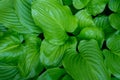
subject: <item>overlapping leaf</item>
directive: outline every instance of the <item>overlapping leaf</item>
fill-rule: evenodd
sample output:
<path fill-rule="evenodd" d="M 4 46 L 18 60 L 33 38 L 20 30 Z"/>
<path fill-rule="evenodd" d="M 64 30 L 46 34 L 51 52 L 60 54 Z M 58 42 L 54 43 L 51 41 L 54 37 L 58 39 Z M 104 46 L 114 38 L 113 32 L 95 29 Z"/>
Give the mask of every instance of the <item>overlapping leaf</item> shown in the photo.
<path fill-rule="evenodd" d="M 7 0 L 6 4 L 4 6 L 6 6 L 4 10 L 4 8 L 2 9 L 0 9 L 1 14 L 0 15 L 0 23 L 4 24 L 4 26 L 11 29 L 12 30 L 16 31 L 20 33 L 34 33 L 32 32 L 40 33 L 40 29 L 35 25 L 31 15 L 31 1 L 27 0 L 26 1 L 22 0 Z M 12 6 L 8 6 L 9 2 L 10 2 Z M 2 2 L 0 3 L 3 7 L 2 3 L 5 3 L 3 2 L 2 1 L 4 0 L 0 1 Z"/>
<path fill-rule="evenodd" d="M 25 46 L 24 47 L 24 53 L 21 57 L 18 64 L 18 68 L 20 69 L 21 78 L 22 76 L 24 79 L 28 79 L 33 78 L 33 77 L 38 75 L 43 69 L 43 67 L 41 63 L 40 64 L 39 55 L 40 48 L 39 50 L 41 40 L 38 38 L 37 38 L 35 34 L 31 34 L 33 35 L 27 35 L 25 40 L 26 42 Z"/>
<path fill-rule="evenodd" d="M 75 14 L 75 15 L 78 19 L 78 25 L 80 29 L 82 29 L 86 27 L 91 27 L 95 26 L 95 25 L 92 18 L 91 14 L 88 13 L 87 10 L 80 10 L 80 11 Z"/>
<path fill-rule="evenodd" d="M 120 35 L 119 34 L 115 34 L 117 35 L 114 35 L 109 38 L 108 37 L 107 43 L 106 43 L 108 48 L 112 51 L 112 53 L 119 55 L 120 55 Z"/>
<path fill-rule="evenodd" d="M 71 49 L 66 52 L 66 54 L 63 59 L 63 65 L 68 73 L 69 74 L 71 75 L 74 80 L 110 80 L 110 76 L 108 74 L 103 62 L 102 54 L 99 48 L 96 40 L 93 40 L 87 41 L 84 40 L 80 42 L 78 48 L 78 49 L 80 53 L 76 53 L 75 51 Z"/>
<path fill-rule="evenodd" d="M 73 4 L 76 9 L 81 9 L 87 6 L 87 4 L 91 1 L 89 0 L 73 0 Z"/>
<path fill-rule="evenodd" d="M 66 44 L 62 45 L 54 45 L 49 43 L 45 40 L 44 39 L 41 45 L 40 52 L 40 59 L 43 64 L 48 67 L 59 66 L 64 54 L 65 50 L 71 48 L 73 48 L 75 50 L 76 49 L 77 41 L 75 37 L 73 37 L 69 38 L 66 42 Z"/>
<path fill-rule="evenodd" d="M 109 0 L 91 0 L 88 4 L 86 8 L 89 13 L 95 16 L 95 15 L 99 14 L 103 12 L 108 1 Z"/>
<path fill-rule="evenodd" d="M 99 16 L 94 19 L 94 21 L 97 27 L 99 27 L 99 29 L 102 29 L 105 34 L 105 38 L 107 38 L 115 32 L 115 31 L 110 24 L 108 17 L 109 16 L 101 15 L 103 16 Z"/>
<path fill-rule="evenodd" d="M 66 73 L 64 69 L 56 68 L 51 68 L 53 69 L 49 69 L 39 76 L 37 80 L 57 80 L 61 79 L 62 76 L 66 74 L 64 73 Z"/>
<path fill-rule="evenodd" d="M 120 0 L 109 0 L 109 4 L 108 5 L 111 10 L 115 12 L 120 12 Z"/>
<path fill-rule="evenodd" d="M 93 39 L 97 40 L 100 47 L 102 47 L 104 40 L 104 35 L 103 31 L 96 27 L 87 27 L 85 28 L 79 33 L 78 38 L 81 40 L 88 40 Z"/>
<path fill-rule="evenodd" d="M 114 13 L 109 16 L 109 20 L 111 25 L 114 29 L 120 30 L 120 22 L 119 24 L 120 18 L 120 13 Z"/>
<path fill-rule="evenodd" d="M 103 53 L 105 56 L 105 63 L 107 67 L 111 74 L 120 79 L 120 71 L 119 73 L 120 67 L 119 68 L 120 65 L 119 60 L 120 62 L 120 56 L 117 55 L 108 50 L 104 50 Z"/>
<path fill-rule="evenodd" d="M 13 35 L 8 35 L 11 33 L 5 33 L 1 39 L 0 37 L 0 80 L 13 80 L 16 75 L 17 75 L 18 71 L 17 65 L 19 58 L 23 53 L 23 46 L 20 45 L 23 39 L 24 38 L 20 37 L 21 36 L 17 34 L 13 32 L 11 34 Z"/>
<path fill-rule="evenodd" d="M 34 2 L 32 8 L 32 13 L 34 20 L 39 27 L 41 27 L 41 28 L 43 31 L 45 38 L 48 42 L 57 45 L 55 44 L 59 45 L 64 44 L 64 43 L 68 38 L 67 34 L 65 33 L 68 32 L 72 32 L 76 29 L 77 25 L 77 21 L 75 17 L 72 14 L 69 8 L 69 7 L 61 5 L 56 1 L 42 0 L 38 0 Z"/>

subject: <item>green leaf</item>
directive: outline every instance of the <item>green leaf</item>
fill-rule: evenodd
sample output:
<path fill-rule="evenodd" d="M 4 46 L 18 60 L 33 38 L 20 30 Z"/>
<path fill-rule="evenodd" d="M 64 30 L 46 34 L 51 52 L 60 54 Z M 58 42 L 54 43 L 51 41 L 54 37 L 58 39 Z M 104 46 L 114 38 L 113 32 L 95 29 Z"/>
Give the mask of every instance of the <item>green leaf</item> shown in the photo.
<path fill-rule="evenodd" d="M 120 79 L 116 78 L 117 77 L 112 77 L 111 80 L 120 80 Z"/>
<path fill-rule="evenodd" d="M 80 30 L 86 27 L 91 27 L 95 26 L 95 25 L 92 18 L 91 14 L 90 14 L 85 10 L 80 10 L 80 11 L 75 14 L 75 15 L 78 19 L 78 25 L 80 29 Z"/>
<path fill-rule="evenodd" d="M 24 36 L 26 37 L 25 42 L 26 42 L 24 48 L 24 53 L 20 58 L 18 65 L 18 69 L 19 67 L 21 77 L 23 77 L 23 79 L 28 79 L 33 78 L 33 77 L 38 75 L 43 69 L 43 67 L 39 59 L 39 57 L 40 53 L 39 55 L 40 48 L 39 50 L 41 40 L 38 38 L 37 38 L 35 34 L 32 34 Z"/>
<path fill-rule="evenodd" d="M 95 15 L 99 14 L 103 12 L 108 1 L 109 0 L 91 0 L 88 4 L 86 8 L 88 12 L 94 16 L 97 16 Z"/>
<path fill-rule="evenodd" d="M 0 37 L 0 80 L 13 80 L 13 79 L 18 73 L 18 69 L 17 67 L 18 61 L 20 57 L 23 53 L 23 46 L 21 44 L 22 40 L 23 42 L 23 37 L 20 35 L 16 33 L 12 32 L 13 33 L 5 33 L 1 39 Z"/>
<path fill-rule="evenodd" d="M 71 49 L 65 52 L 66 55 L 64 56 L 63 61 L 63 65 L 65 69 L 68 73 L 70 75 L 71 75 L 74 80 L 110 80 L 110 76 L 108 74 L 105 66 L 103 62 L 103 59 L 102 54 L 100 50 L 96 40 L 92 40 L 86 41 L 87 40 L 83 40 L 79 43 L 78 47 L 79 53 L 78 53 L 75 51 Z"/>
<path fill-rule="evenodd" d="M 96 27 L 87 27 L 83 29 L 82 30 L 79 34 L 78 37 L 80 40 L 88 39 L 86 40 L 93 39 L 97 40 L 100 47 L 102 47 L 104 40 L 104 35 L 103 31 Z"/>
<path fill-rule="evenodd" d="M 21 54 L 22 56 L 23 53 L 23 49 L 22 51 L 23 47 L 21 44 L 23 40 L 22 36 L 18 34 L 11 35 L 13 34 L 10 35 L 10 33 L 7 34 L 7 33 L 3 35 L 2 39 L 0 39 L 0 61 L 3 62 L 7 63 L 6 62 L 8 63 L 11 62 L 15 64 L 17 64 L 17 62 Z"/>
<path fill-rule="evenodd" d="M 50 68 L 52 69 L 48 69 L 43 73 L 39 76 L 37 80 L 60 80 L 63 75 L 65 75 L 65 73 L 64 69 L 56 68 Z"/>
<path fill-rule="evenodd" d="M 73 80 L 70 75 L 66 75 L 61 79 L 64 80 Z"/>
<path fill-rule="evenodd" d="M 109 20 L 111 25 L 114 29 L 120 30 L 120 22 L 119 24 L 120 18 L 120 13 L 114 13 L 109 16 Z"/>
<path fill-rule="evenodd" d="M 120 55 L 120 44 L 119 46 L 120 42 L 120 35 L 114 35 L 112 36 L 107 39 L 107 43 L 106 44 L 107 46 L 112 52 L 113 53 L 117 55 Z"/>
<path fill-rule="evenodd" d="M 73 0 L 73 6 L 77 9 L 81 9 L 87 6 L 87 4 L 91 1 L 89 0 Z"/>
<path fill-rule="evenodd" d="M 109 9 L 115 12 L 120 12 L 120 0 L 109 0 L 109 4 L 108 5 Z"/>
<path fill-rule="evenodd" d="M 105 35 L 105 37 L 106 39 L 115 32 L 115 31 L 114 27 L 113 29 L 109 22 L 108 16 L 102 15 L 103 16 L 99 16 L 95 17 L 94 21 L 97 27 L 99 27 L 99 29 L 102 29 Z"/>
<path fill-rule="evenodd" d="M 62 0 L 64 5 L 72 5 L 72 0 Z"/>
<path fill-rule="evenodd" d="M 50 43 L 45 40 L 43 40 L 40 48 L 40 59 L 42 63 L 43 64 L 47 67 L 50 67 L 59 66 L 63 57 L 65 50 L 70 49 L 68 48 L 73 48 L 75 51 L 77 43 L 77 42 L 76 38 L 73 37 L 69 38 L 66 42 L 66 44 L 62 45 L 54 45 Z"/>
<path fill-rule="evenodd" d="M 74 31 L 77 27 L 77 18 L 76 20 L 75 16 L 73 16 L 68 6 L 64 6 L 59 4 L 57 1 L 41 0 L 37 0 L 36 2 L 35 0 L 32 6 L 32 13 L 34 20 L 36 23 L 43 31 L 45 38 L 48 42 L 57 45 L 55 44 L 59 45 L 64 44 L 67 39 L 68 39 L 68 34 L 67 36 L 66 32 L 74 32 Z"/>
<path fill-rule="evenodd" d="M 6 27 L 12 30 L 16 31 L 20 33 L 31 33 L 36 32 L 34 33 L 39 33 L 42 31 L 39 29 L 40 28 L 35 25 L 31 15 L 31 4 L 29 0 L 23 1 L 25 0 L 13 0 L 15 1 L 11 4 L 14 6 L 10 7 L 9 6 L 4 9 L 0 9 L 1 14 L 0 15 L 0 23 L 1 23 Z"/>
<path fill-rule="evenodd" d="M 0 11 L 5 9 L 9 7 L 13 7 L 13 0 L 0 0 Z"/>
<path fill-rule="evenodd" d="M 18 73 L 18 69 L 17 69 L 16 65 L 3 63 L 0 62 L 0 80 L 13 80 L 17 73 Z"/>
<path fill-rule="evenodd" d="M 119 73 L 120 69 L 120 66 L 119 68 L 120 64 L 119 62 L 120 60 L 120 56 L 117 55 L 108 50 L 104 49 L 106 50 L 103 50 L 103 54 L 105 55 L 105 63 L 107 67 L 111 74 L 118 78 L 119 80 L 120 78 L 120 71 Z"/>

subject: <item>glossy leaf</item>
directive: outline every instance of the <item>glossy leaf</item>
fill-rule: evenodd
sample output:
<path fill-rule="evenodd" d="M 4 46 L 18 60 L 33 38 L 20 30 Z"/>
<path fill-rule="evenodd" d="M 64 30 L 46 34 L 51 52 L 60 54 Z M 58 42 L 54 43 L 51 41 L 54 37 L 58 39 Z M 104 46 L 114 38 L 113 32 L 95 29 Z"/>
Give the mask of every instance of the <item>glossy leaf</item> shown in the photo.
<path fill-rule="evenodd" d="M 33 77 L 38 75 L 43 69 L 43 67 L 39 59 L 39 57 L 40 53 L 39 55 L 40 48 L 39 50 L 41 40 L 38 38 L 37 38 L 35 34 L 30 34 L 32 35 L 26 35 L 25 38 L 26 36 L 25 43 L 26 41 L 24 48 L 24 53 L 21 57 L 18 64 L 18 67 L 20 70 L 21 77 L 23 77 L 23 79 L 28 79 L 33 78 Z"/>
<path fill-rule="evenodd" d="M 88 4 L 86 8 L 88 12 L 94 16 L 103 12 L 108 1 L 109 0 L 91 0 Z"/>
<path fill-rule="evenodd" d="M 3 63 L 0 62 L 0 80 L 13 80 L 16 75 L 18 72 L 17 66 L 16 65 Z"/>
<path fill-rule="evenodd" d="M 37 0 L 36 2 L 35 0 L 32 6 L 32 13 L 34 20 L 38 26 L 42 29 L 46 40 L 50 43 L 57 45 L 61 45 L 64 44 L 67 39 L 68 39 L 68 34 L 67 36 L 66 32 L 72 32 L 76 29 L 77 25 L 77 21 L 75 17 L 72 14 L 70 10 L 67 6 L 60 5 L 57 1 L 45 0 Z"/>
<path fill-rule="evenodd" d="M 65 76 L 65 73 L 64 69 L 56 68 L 52 68 L 47 70 L 39 76 L 37 80 L 59 80 L 64 74 Z"/>
<path fill-rule="evenodd" d="M 108 48 L 112 51 L 112 53 L 119 55 L 120 55 L 120 44 L 119 46 L 120 42 L 120 35 L 114 35 L 110 37 L 109 37 L 106 44 Z"/>
<path fill-rule="evenodd" d="M 85 39 L 89 40 L 92 39 L 96 39 L 97 40 L 100 47 L 102 47 L 102 46 L 104 39 L 104 35 L 103 31 L 96 27 L 87 27 L 85 28 L 79 33 L 78 38 L 81 40 L 85 40 Z"/>
<path fill-rule="evenodd" d="M 73 0 L 73 4 L 76 9 L 81 9 L 85 7 L 86 7 L 86 5 L 91 1 L 89 0 Z"/>
<path fill-rule="evenodd" d="M 48 67 L 50 67 L 59 66 L 63 57 L 65 50 L 70 49 L 68 48 L 73 48 L 75 51 L 77 43 L 77 42 L 76 38 L 73 37 L 69 38 L 66 42 L 66 44 L 62 45 L 54 45 L 49 43 L 45 40 L 44 39 L 41 45 L 40 52 L 40 60 L 42 63 L 43 64 Z"/>
<path fill-rule="evenodd" d="M 120 12 L 120 0 L 109 0 L 109 4 L 108 5 L 110 10 L 114 11 L 115 12 Z"/>
<path fill-rule="evenodd" d="M 31 15 L 31 4 L 29 0 L 23 1 L 25 0 L 13 0 L 15 1 L 11 4 L 14 6 L 10 7 L 9 6 L 4 9 L 0 9 L 1 14 L 0 15 L 0 23 L 1 23 L 6 27 L 11 29 L 12 30 L 16 31 L 20 33 L 32 33 L 34 32 L 39 33 L 42 31 L 37 27 L 35 26 L 37 25 L 35 25 Z"/>
<path fill-rule="evenodd" d="M 91 40 L 89 41 L 83 40 L 79 43 L 78 47 L 79 53 L 78 53 L 75 51 L 71 49 L 65 52 L 65 55 L 63 59 L 63 65 L 65 69 L 68 73 L 70 75 L 71 75 L 74 80 L 110 80 L 110 76 L 108 74 L 105 66 L 103 62 L 103 59 L 102 54 L 100 50 L 96 40 Z"/>
<path fill-rule="evenodd" d="M 119 24 L 120 18 L 120 13 L 114 13 L 109 16 L 109 20 L 111 25 L 114 29 L 120 30 L 120 22 Z"/>
<path fill-rule="evenodd" d="M 118 78 L 119 80 L 120 78 L 120 71 L 119 73 L 120 67 L 119 68 L 120 65 L 119 60 L 120 62 L 120 56 L 117 55 L 108 50 L 104 50 L 103 53 L 105 56 L 105 63 L 107 67 L 111 74 Z"/>
<path fill-rule="evenodd" d="M 75 15 L 78 19 L 78 25 L 80 29 L 82 29 L 86 27 L 91 27 L 95 26 L 95 25 L 92 18 L 91 14 L 90 14 L 85 10 L 80 10 L 80 11 L 75 14 Z"/>
<path fill-rule="evenodd" d="M 103 15 L 101 16 L 97 16 L 94 20 L 95 23 L 98 28 L 99 26 L 99 29 L 103 30 L 103 31 L 105 35 L 105 37 L 106 39 L 116 31 L 114 28 L 113 29 L 109 22 L 108 16 Z"/>

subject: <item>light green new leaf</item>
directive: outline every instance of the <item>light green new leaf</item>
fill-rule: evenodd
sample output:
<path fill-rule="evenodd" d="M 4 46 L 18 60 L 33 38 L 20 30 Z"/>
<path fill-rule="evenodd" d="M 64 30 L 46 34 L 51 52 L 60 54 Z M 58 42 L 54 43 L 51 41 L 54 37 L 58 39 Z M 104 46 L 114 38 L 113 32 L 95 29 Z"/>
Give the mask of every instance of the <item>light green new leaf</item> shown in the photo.
<path fill-rule="evenodd" d="M 21 57 L 19 61 L 18 66 L 21 76 L 22 77 L 24 78 L 22 79 L 28 79 L 33 78 L 33 77 L 38 75 L 43 69 L 43 67 L 41 63 L 40 62 L 39 57 L 39 53 L 40 49 L 39 49 L 41 41 L 39 38 L 37 38 L 35 34 L 29 34 L 31 35 L 26 35 L 25 38 L 25 43 L 26 41 L 24 48 L 24 53 Z"/>
<path fill-rule="evenodd" d="M 87 39 L 88 40 L 93 39 L 97 40 L 100 47 L 102 47 L 104 40 L 104 35 L 103 31 L 96 27 L 87 27 L 83 29 L 82 30 L 79 34 L 78 37 L 80 40 L 86 40 Z"/>
<path fill-rule="evenodd" d="M 37 0 L 36 2 L 35 0 L 32 6 L 32 13 L 34 20 L 36 23 L 43 31 L 45 38 L 48 42 L 57 45 L 55 44 L 60 45 L 65 43 L 65 42 L 68 38 L 67 34 L 65 33 L 68 32 L 73 32 L 77 27 L 77 18 L 76 20 L 75 16 L 73 16 L 69 8 L 69 7 L 61 5 L 56 1 L 48 0 Z"/>
<path fill-rule="evenodd" d="M 104 50 L 103 53 L 105 56 L 105 63 L 107 67 L 111 74 L 120 79 L 120 61 L 119 63 L 120 59 L 120 56 L 117 55 L 108 50 Z"/>
<path fill-rule="evenodd" d="M 0 62 L 0 80 L 13 80 L 17 73 L 18 73 L 18 69 L 17 69 L 16 65 L 10 64 L 11 63 L 8 64 Z"/>
<path fill-rule="evenodd" d="M 64 74 L 65 76 L 66 71 L 65 73 L 64 69 L 56 68 L 50 68 L 52 69 L 48 69 L 43 73 L 39 76 L 37 80 L 60 80 L 61 78 L 61 76 L 62 78 Z"/>
<path fill-rule="evenodd" d="M 112 36 L 107 39 L 107 43 L 106 44 L 108 48 L 112 51 L 112 53 L 119 55 L 120 55 L 120 35 L 114 35 Z"/>
<path fill-rule="evenodd" d="M 99 16 L 95 17 L 94 21 L 97 27 L 99 27 L 99 29 L 102 29 L 105 35 L 105 37 L 106 39 L 115 32 L 115 29 L 113 29 L 109 22 L 108 16 L 102 15 L 103 16 Z"/>
<path fill-rule="evenodd" d="M 31 5 L 29 0 L 24 1 L 26 0 L 13 0 L 15 1 L 11 0 L 13 1 L 12 5 L 14 6 L 10 7 L 9 6 L 4 9 L 0 9 L 1 14 L 0 15 L 0 23 L 1 23 L 6 27 L 12 30 L 16 31 L 20 33 L 32 33 L 34 32 L 39 33 L 41 32 L 39 28 L 40 27 L 38 27 L 35 25 L 31 15 Z"/>
<path fill-rule="evenodd" d="M 80 11 L 75 14 L 75 15 L 78 19 L 78 25 L 80 29 L 80 30 L 86 27 L 91 27 L 95 26 L 95 25 L 92 18 L 91 14 L 90 14 L 85 10 L 80 10 Z"/>
<path fill-rule="evenodd" d="M 79 52 L 80 53 L 78 53 L 71 49 L 67 51 L 66 51 L 65 55 L 66 54 L 63 59 L 63 65 L 65 69 L 68 73 L 70 75 L 71 75 L 74 80 L 110 80 L 110 76 L 108 74 L 103 62 L 103 59 L 102 54 L 100 50 L 96 40 L 92 40 L 86 41 L 87 40 L 82 40 L 79 44 L 78 48 Z"/>
<path fill-rule="evenodd" d="M 120 0 L 109 0 L 109 4 L 108 5 L 109 9 L 115 12 L 120 12 Z"/>
<path fill-rule="evenodd" d="M 40 48 L 40 60 L 42 63 L 43 64 L 47 67 L 50 67 L 59 66 L 64 54 L 65 50 L 71 48 L 73 48 L 75 51 L 77 43 L 77 42 L 76 38 L 73 37 L 69 38 L 66 42 L 66 44 L 62 45 L 54 45 L 49 43 L 45 40 L 43 40 L 43 41 Z"/>
<path fill-rule="evenodd" d="M 91 0 L 88 4 L 86 8 L 88 12 L 94 16 L 97 16 L 95 15 L 99 14 L 103 12 L 108 1 L 109 0 Z"/>
<path fill-rule="evenodd" d="M 120 30 L 120 21 L 119 23 L 120 19 L 120 13 L 114 13 L 109 16 L 109 20 L 111 25 L 114 29 Z"/>
<path fill-rule="evenodd" d="M 86 5 L 91 1 L 89 0 L 73 0 L 73 6 L 77 9 L 81 9 L 85 7 L 86 7 Z"/>

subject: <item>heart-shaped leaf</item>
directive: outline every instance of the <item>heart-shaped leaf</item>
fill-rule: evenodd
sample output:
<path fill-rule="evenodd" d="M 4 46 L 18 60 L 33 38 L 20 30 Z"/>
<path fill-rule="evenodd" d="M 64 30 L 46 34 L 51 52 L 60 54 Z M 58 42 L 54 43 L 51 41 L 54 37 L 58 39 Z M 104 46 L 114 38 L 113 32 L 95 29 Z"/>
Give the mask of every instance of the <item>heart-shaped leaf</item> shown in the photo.
<path fill-rule="evenodd" d="M 66 70 L 67 71 L 69 75 L 71 75 L 74 80 L 110 80 L 110 76 L 108 74 L 105 66 L 103 62 L 103 59 L 102 54 L 100 50 L 96 40 L 93 40 L 87 41 L 84 40 L 80 42 L 78 47 L 79 53 L 78 53 L 75 51 L 71 49 L 67 51 L 66 51 L 65 55 L 63 59 L 63 65 Z"/>

